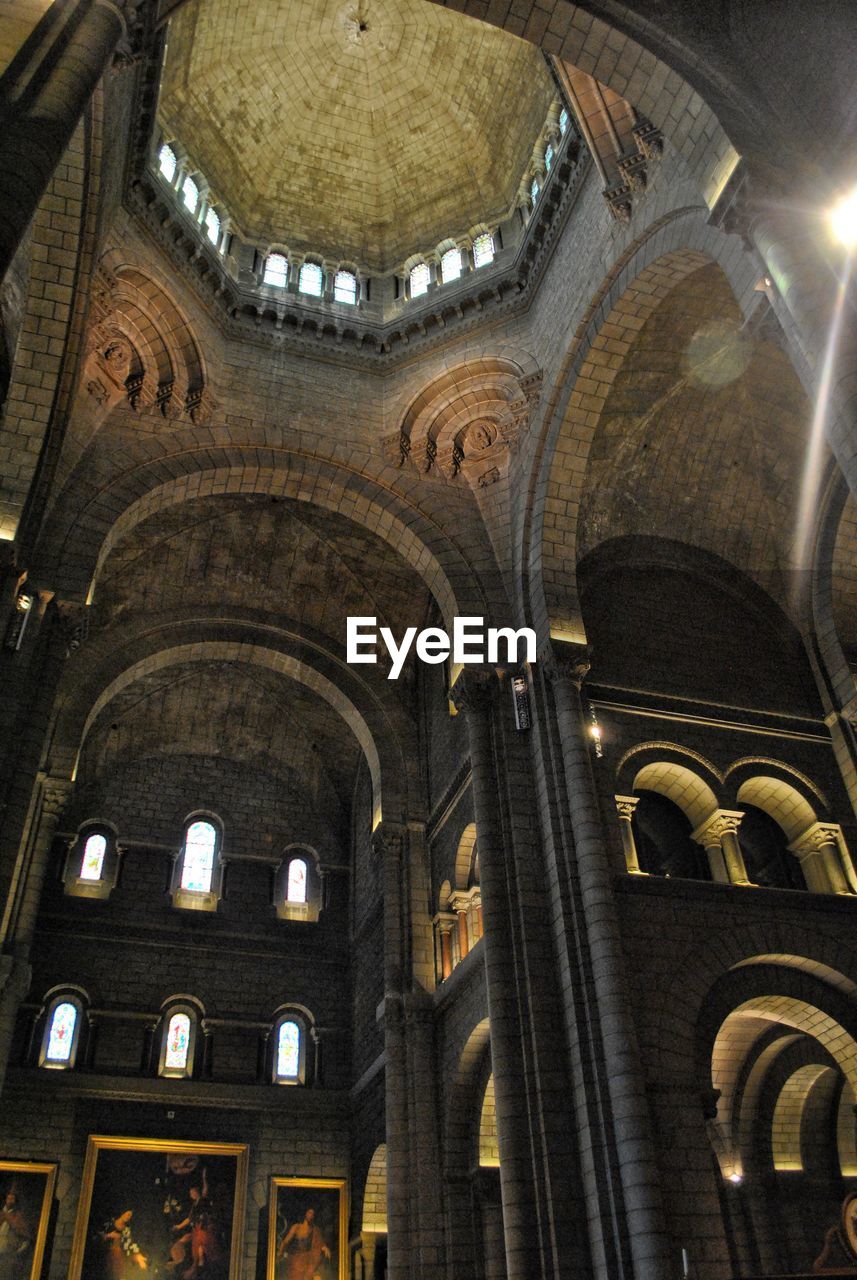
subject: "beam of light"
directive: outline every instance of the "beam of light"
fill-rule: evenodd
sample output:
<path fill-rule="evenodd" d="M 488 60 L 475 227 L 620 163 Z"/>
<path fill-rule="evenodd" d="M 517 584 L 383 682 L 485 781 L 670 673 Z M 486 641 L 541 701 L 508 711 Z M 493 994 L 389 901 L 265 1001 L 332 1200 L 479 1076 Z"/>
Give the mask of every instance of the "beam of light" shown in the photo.
<path fill-rule="evenodd" d="M 796 533 L 796 568 L 801 569 L 808 567 L 810 547 L 814 532 L 826 439 L 826 430 L 834 368 L 840 340 L 847 293 L 852 271 L 852 260 L 849 254 L 837 291 L 832 313 L 827 343 L 821 366 L 801 487 Z"/>
<path fill-rule="evenodd" d="M 849 195 L 842 197 L 829 214 L 829 223 L 835 239 L 846 249 L 851 250 L 857 247 L 857 187 Z"/>

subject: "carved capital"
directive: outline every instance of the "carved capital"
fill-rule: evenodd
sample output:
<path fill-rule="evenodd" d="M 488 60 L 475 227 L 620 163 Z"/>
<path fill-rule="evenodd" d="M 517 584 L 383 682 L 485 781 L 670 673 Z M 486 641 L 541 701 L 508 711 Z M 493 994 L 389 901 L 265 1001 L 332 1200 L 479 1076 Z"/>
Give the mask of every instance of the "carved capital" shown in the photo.
<path fill-rule="evenodd" d="M 496 679 L 496 673 L 492 670 L 479 669 L 466 669 L 462 671 L 450 692 L 450 698 L 458 711 L 464 711 L 472 715 L 487 714 L 490 708 L 492 690 Z"/>
<path fill-rule="evenodd" d="M 632 820 L 634 812 L 639 802 L 639 797 L 617 795 L 615 798 L 617 807 L 617 811 L 620 819 L 630 822 Z"/>
<path fill-rule="evenodd" d="M 837 824 L 817 822 L 810 827 L 788 846 L 789 850 L 799 856 L 819 852 L 825 847 L 832 846 L 838 849 L 841 829 Z"/>
<path fill-rule="evenodd" d="M 372 836 L 372 848 L 376 856 L 385 859 L 390 857 L 399 862 L 403 855 L 407 830 L 403 824 L 383 821 L 376 829 Z"/>
<path fill-rule="evenodd" d="M 547 679 L 554 683 L 558 683 L 564 680 L 571 681 L 579 692 L 589 672 L 591 664 L 590 648 L 584 644 L 576 644 L 548 642 L 539 655 L 538 662 Z"/>
<path fill-rule="evenodd" d="M 700 1099 L 704 1119 L 708 1121 L 716 1120 L 721 1091 L 718 1089 L 712 1088 L 700 1092 Z"/>
<path fill-rule="evenodd" d="M 743 811 L 730 811 L 721 809 L 715 811 L 700 824 L 691 834 L 691 839 L 700 844 L 705 848 L 719 845 L 724 835 L 729 834 L 737 835 L 737 831 L 744 816 Z"/>
<path fill-rule="evenodd" d="M 627 183 L 621 182 L 605 189 L 603 194 L 612 215 L 618 222 L 629 223 L 632 211 L 632 193 Z"/>
<path fill-rule="evenodd" d="M 61 815 L 67 804 L 73 785 L 70 780 L 50 777 L 46 777 L 42 783 L 42 815 L 47 817 L 56 819 Z"/>

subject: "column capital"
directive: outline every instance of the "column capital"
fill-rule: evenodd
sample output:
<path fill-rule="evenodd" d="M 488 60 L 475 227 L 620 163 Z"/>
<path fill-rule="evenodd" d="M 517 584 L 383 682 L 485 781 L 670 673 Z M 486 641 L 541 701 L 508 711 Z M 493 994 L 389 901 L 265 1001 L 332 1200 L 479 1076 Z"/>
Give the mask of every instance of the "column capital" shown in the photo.
<path fill-rule="evenodd" d="M 591 664 L 591 651 L 587 644 L 549 641 L 539 653 L 538 663 L 546 678 L 553 683 L 569 680 L 580 691 L 589 672 Z"/>
<path fill-rule="evenodd" d="M 724 809 L 718 809 L 708 816 L 691 834 L 691 839 L 705 847 L 712 845 L 719 844 L 723 836 L 727 834 L 737 835 L 737 831 L 744 816 L 744 811 L 732 811 Z"/>
<path fill-rule="evenodd" d="M 59 817 L 67 804 L 73 785 L 69 779 L 49 777 L 42 778 L 42 813 L 49 817 Z"/>
<path fill-rule="evenodd" d="M 469 909 L 472 899 L 470 892 L 466 890 L 459 890 L 452 893 L 449 899 L 449 904 L 452 910 L 456 915 Z"/>
<path fill-rule="evenodd" d="M 404 850 L 407 831 L 405 824 L 388 821 L 382 821 L 372 834 L 372 848 L 376 856 L 385 858 L 389 856 L 394 857 L 397 861 L 401 859 Z"/>
<path fill-rule="evenodd" d="M 788 849 L 799 856 L 821 851 L 826 846 L 832 845 L 838 849 L 841 832 L 839 824 L 816 822 L 804 831 L 798 838 L 788 845 Z"/>
<path fill-rule="evenodd" d="M 497 681 L 497 673 L 493 668 L 476 667 L 463 669 L 448 695 L 459 713 L 463 710 L 470 714 L 488 714 L 493 688 Z"/>
<path fill-rule="evenodd" d="M 639 797 L 630 796 L 616 795 L 615 798 L 619 818 L 630 822 L 633 816 L 635 810 L 639 802 Z"/>
<path fill-rule="evenodd" d="M 442 933 L 448 933 L 452 931 L 457 923 L 457 917 L 454 911 L 440 911 L 435 914 L 432 922 L 438 929 Z"/>

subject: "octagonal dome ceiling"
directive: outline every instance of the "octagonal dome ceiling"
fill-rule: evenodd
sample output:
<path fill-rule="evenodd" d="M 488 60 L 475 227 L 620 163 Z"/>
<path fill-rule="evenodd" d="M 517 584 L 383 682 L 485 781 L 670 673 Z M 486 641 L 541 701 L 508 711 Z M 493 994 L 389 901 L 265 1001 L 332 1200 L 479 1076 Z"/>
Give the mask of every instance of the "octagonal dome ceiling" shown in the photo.
<path fill-rule="evenodd" d="M 508 215 L 555 91 L 541 54 L 530 44 L 474 20 L 421 0 L 255 0 L 249 7 L 230 0 L 191 0 L 171 20 L 159 109 L 162 129 L 182 146 L 247 237 L 355 262 L 373 272 L 386 272 L 413 253 L 430 250 L 447 236 L 463 235 L 480 222 L 495 223 Z"/>

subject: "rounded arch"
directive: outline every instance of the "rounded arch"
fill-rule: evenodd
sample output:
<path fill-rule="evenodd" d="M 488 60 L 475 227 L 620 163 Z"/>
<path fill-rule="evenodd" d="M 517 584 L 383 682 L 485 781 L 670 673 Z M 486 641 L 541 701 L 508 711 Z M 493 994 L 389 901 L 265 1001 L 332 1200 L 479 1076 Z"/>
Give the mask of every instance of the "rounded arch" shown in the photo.
<path fill-rule="evenodd" d="M 386 1143 L 381 1143 L 375 1150 L 371 1158 L 364 1186 L 362 1221 L 361 1229 L 363 1233 L 386 1234 L 387 1230 L 387 1152 Z"/>
<path fill-rule="evenodd" d="M 806 797 L 793 785 L 780 776 L 757 774 L 742 782 L 737 791 L 737 804 L 748 804 L 762 810 L 776 821 L 790 841 L 795 840 L 817 821 L 816 811 Z"/>
<path fill-rule="evenodd" d="M 476 824 L 471 822 L 464 829 L 459 839 L 456 855 L 455 864 L 454 889 L 463 890 L 469 887 L 474 851 L 476 847 L 477 837 Z"/>
<path fill-rule="evenodd" d="M 716 795 L 709 785 L 695 772 L 681 764 L 665 761 L 659 761 L 644 765 L 637 773 L 633 782 L 633 790 L 646 790 L 655 792 L 669 799 L 682 810 L 694 829 L 700 826 L 718 807 Z"/>

